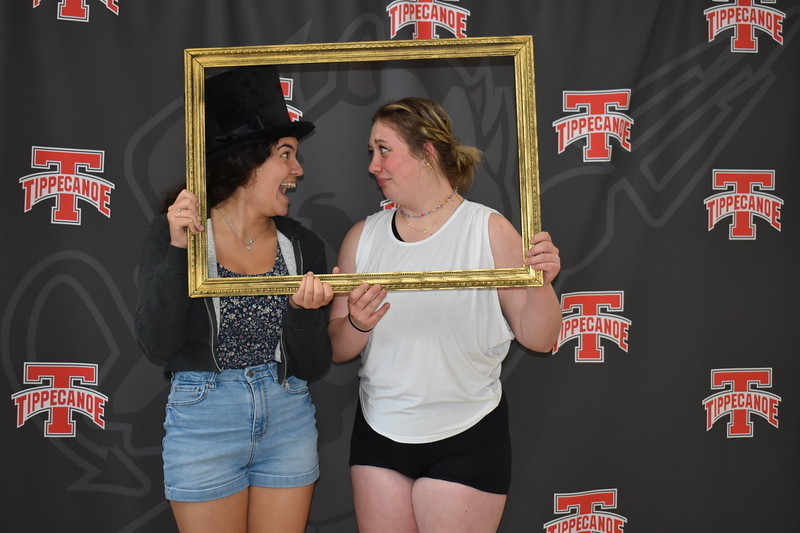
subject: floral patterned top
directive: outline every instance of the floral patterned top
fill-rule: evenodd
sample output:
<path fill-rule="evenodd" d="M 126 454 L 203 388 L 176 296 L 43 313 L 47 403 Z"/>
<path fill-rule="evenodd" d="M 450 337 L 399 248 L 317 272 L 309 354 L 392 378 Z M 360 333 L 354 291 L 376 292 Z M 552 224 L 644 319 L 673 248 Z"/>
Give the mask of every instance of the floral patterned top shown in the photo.
<path fill-rule="evenodd" d="M 288 303 L 288 295 L 267 295 L 265 296 L 233 296 L 220 298 L 220 323 L 218 341 L 218 358 L 223 369 L 235 369 L 258 365 L 272 361 L 282 333 L 283 319 Z M 279 249 L 273 269 L 261 276 L 284 276 L 289 274 L 284 258 Z M 219 277 L 249 277 L 228 270 L 223 265 L 218 265 Z"/>

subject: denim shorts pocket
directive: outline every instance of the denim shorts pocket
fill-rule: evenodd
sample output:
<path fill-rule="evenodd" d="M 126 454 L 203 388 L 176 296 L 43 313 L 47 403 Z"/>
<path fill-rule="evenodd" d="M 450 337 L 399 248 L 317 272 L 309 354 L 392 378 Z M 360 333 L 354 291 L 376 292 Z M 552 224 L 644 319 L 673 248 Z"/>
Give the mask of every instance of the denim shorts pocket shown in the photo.
<path fill-rule="evenodd" d="M 179 383 L 172 384 L 167 401 L 167 406 L 172 407 L 196 404 L 202 401 L 205 397 L 207 393 L 207 388 L 205 383 Z"/>
<path fill-rule="evenodd" d="M 303 394 L 308 393 L 308 386 L 307 381 L 292 375 L 287 377 L 286 382 L 283 384 L 286 391 L 291 394 Z"/>

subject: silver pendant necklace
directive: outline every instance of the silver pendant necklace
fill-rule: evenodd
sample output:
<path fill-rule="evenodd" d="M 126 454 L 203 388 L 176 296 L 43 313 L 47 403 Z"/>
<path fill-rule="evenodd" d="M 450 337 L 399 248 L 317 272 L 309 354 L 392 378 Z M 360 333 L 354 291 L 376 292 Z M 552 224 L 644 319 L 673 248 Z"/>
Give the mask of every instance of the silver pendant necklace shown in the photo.
<path fill-rule="evenodd" d="M 232 230 L 233 232 L 242 243 L 247 251 L 252 251 L 252 246 L 255 241 L 261 234 L 265 232 L 269 228 L 265 228 L 257 234 L 255 236 L 247 238 L 243 241 L 238 235 L 236 228 L 232 224 L 222 212 L 221 210 L 216 210 Z"/>

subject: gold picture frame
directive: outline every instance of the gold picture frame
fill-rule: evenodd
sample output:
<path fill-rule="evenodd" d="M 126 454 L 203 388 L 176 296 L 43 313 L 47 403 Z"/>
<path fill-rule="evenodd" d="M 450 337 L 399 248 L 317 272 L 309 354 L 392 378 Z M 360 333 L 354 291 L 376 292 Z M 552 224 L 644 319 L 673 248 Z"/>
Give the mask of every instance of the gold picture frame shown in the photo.
<path fill-rule="evenodd" d="M 277 65 L 322 64 L 461 58 L 513 57 L 519 173 L 521 252 L 523 258 L 530 238 L 541 229 L 540 212 L 532 36 L 504 36 L 448 39 L 349 42 L 240 47 L 186 49 L 184 54 L 187 188 L 196 194 L 200 202 L 200 215 L 203 220 L 207 219 L 205 168 L 205 125 L 204 84 L 206 68 L 272 64 Z M 416 290 L 501 287 L 539 286 L 543 284 L 542 273 L 529 267 L 501 269 L 332 274 L 319 275 L 338 293 L 347 292 L 363 283 L 380 284 L 390 290 Z M 204 232 L 190 237 L 188 246 L 189 292 L 191 297 L 291 294 L 299 287 L 301 276 L 208 278 L 208 247 Z"/>

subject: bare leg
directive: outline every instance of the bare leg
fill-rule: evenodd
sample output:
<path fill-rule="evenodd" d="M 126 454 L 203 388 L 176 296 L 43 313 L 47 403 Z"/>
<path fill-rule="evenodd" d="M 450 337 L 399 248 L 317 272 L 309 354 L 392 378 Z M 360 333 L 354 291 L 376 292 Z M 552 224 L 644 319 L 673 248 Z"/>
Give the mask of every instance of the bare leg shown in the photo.
<path fill-rule="evenodd" d="M 351 468 L 355 510 L 358 526 L 360 533 L 418 533 L 411 496 L 413 484 L 412 480 L 393 470 L 369 466 L 356 465 Z"/>
<path fill-rule="evenodd" d="M 250 496 L 248 520 L 248 533 L 305 533 L 314 487 L 314 483 L 305 486 L 292 488 L 274 488 L 250 487 Z"/>
<path fill-rule="evenodd" d="M 222 531 L 233 533 L 247 533 L 248 501 L 248 488 L 230 496 L 205 502 L 182 502 L 174 501 L 170 502 L 180 533 L 215 533 Z"/>
<path fill-rule="evenodd" d="M 462 484 L 427 478 L 420 478 L 413 484 L 412 499 L 416 521 L 420 533 L 450 533 L 456 531 L 460 533 L 495 533 L 501 520 L 506 499 L 505 495 L 484 492 Z"/>

